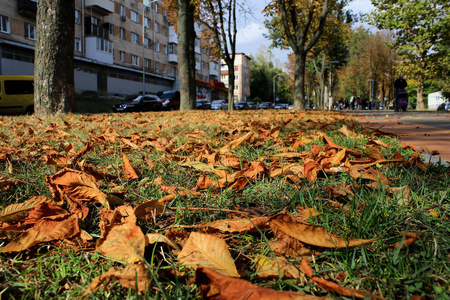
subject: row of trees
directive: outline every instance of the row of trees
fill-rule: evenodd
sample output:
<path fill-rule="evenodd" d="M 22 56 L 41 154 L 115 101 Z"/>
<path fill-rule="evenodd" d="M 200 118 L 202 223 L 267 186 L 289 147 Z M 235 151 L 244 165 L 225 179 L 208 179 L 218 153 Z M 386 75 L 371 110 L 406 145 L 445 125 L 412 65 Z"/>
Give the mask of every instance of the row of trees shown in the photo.
<path fill-rule="evenodd" d="M 305 99 L 311 99 L 315 94 L 316 107 L 324 109 L 328 91 L 326 75 L 331 79 L 332 62 L 338 64 L 340 83 L 340 96 L 364 96 L 369 78 L 374 87 L 372 98 L 380 89 L 382 98 L 393 98 L 392 83 L 395 75 L 400 72 L 409 75 L 417 84 L 417 109 L 424 109 L 423 90 L 426 79 L 441 78 L 435 83 L 448 90 L 450 55 L 449 39 L 450 25 L 449 2 L 445 0 L 371 0 L 377 9 L 367 19 L 371 24 L 388 31 L 375 34 L 361 28 L 354 31 L 349 29 L 355 17 L 346 9 L 349 0 L 272 0 L 263 11 L 268 19 L 266 25 L 270 32 L 268 36 L 275 47 L 290 48 L 293 53 L 290 69 L 293 85 L 294 110 L 305 109 Z M 217 57 L 224 60 L 228 67 L 229 75 L 229 108 L 233 110 L 234 68 L 237 29 L 236 24 L 237 9 L 247 0 L 164 0 L 165 5 L 172 23 L 176 24 L 179 44 L 179 73 L 182 111 L 195 108 L 195 63 L 194 44 L 197 34 L 194 29 L 194 20 L 201 20 L 206 28 L 202 34 Z M 37 115 L 44 115 L 72 111 L 74 107 L 73 61 L 73 25 L 74 7 L 73 2 L 42 0 L 38 2 L 35 76 L 36 85 L 35 94 Z M 275 74 L 256 72 L 254 81 L 274 79 Z M 271 93 L 260 93 L 262 99 Z M 263 67 L 253 63 L 254 68 Z"/>

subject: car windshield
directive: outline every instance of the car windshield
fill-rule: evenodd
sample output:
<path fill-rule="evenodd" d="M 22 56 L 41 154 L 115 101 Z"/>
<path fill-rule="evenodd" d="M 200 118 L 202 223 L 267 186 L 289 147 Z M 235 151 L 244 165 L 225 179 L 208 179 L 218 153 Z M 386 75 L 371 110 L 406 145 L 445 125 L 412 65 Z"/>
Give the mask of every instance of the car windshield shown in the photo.
<path fill-rule="evenodd" d="M 176 92 L 164 92 L 161 96 L 160 98 L 171 98 L 174 94 Z"/>
<path fill-rule="evenodd" d="M 212 104 L 220 104 L 224 101 L 222 100 L 216 100 L 212 101 Z"/>

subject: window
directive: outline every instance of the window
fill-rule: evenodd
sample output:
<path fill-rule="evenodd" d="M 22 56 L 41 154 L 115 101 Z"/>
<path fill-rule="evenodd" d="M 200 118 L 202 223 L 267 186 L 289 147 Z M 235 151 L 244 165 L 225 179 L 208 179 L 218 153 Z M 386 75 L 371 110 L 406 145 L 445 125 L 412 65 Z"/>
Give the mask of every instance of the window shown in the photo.
<path fill-rule="evenodd" d="M 75 23 L 78 24 L 80 23 L 80 12 L 79 10 L 75 10 Z"/>
<path fill-rule="evenodd" d="M 97 17 L 91 16 L 91 24 L 97 26 L 98 26 L 99 22 L 99 19 Z"/>
<path fill-rule="evenodd" d="M 139 66 L 139 57 L 135 55 L 132 55 L 132 65 L 137 66 Z"/>
<path fill-rule="evenodd" d="M 139 44 L 138 37 L 139 36 L 135 33 L 131 33 L 131 42 L 135 44 Z"/>
<path fill-rule="evenodd" d="M 145 17 L 144 20 L 144 25 L 146 28 L 150 28 L 151 20 L 149 18 Z"/>
<path fill-rule="evenodd" d="M 74 46 L 74 50 L 78 52 L 81 52 L 81 39 L 79 38 L 75 38 Z"/>
<path fill-rule="evenodd" d="M 132 10 L 130 12 L 131 15 L 130 18 L 133 22 L 138 23 L 139 23 L 139 14 L 136 12 Z"/>
<path fill-rule="evenodd" d="M 25 38 L 33 40 L 37 39 L 36 38 L 36 26 L 31 24 L 25 23 L 24 24 L 25 34 Z"/>
<path fill-rule="evenodd" d="M 160 44 L 161 43 L 157 42 L 155 44 L 155 50 L 156 52 L 160 52 Z"/>
<path fill-rule="evenodd" d="M 164 54 L 168 54 L 168 52 L 167 45 L 163 45 L 163 52 Z"/>
<path fill-rule="evenodd" d="M 239 86 L 237 85 L 235 85 L 234 89 L 237 90 L 239 90 Z"/>
<path fill-rule="evenodd" d="M 163 26 L 163 35 L 166 36 L 167 36 L 167 27 L 165 26 Z"/>
<path fill-rule="evenodd" d="M 120 14 L 121 16 L 125 16 L 125 7 L 122 5 L 120 5 Z"/>
<path fill-rule="evenodd" d="M 4 82 L 5 90 L 5 94 L 15 95 L 28 94 L 33 94 L 34 92 L 34 83 L 33 81 L 23 80 L 5 80 Z"/>
<path fill-rule="evenodd" d="M 158 72 L 159 70 L 159 62 L 155 62 L 155 72 Z"/>
<path fill-rule="evenodd" d="M 144 59 L 144 62 L 145 68 L 150 69 L 151 69 L 151 60 L 149 59 Z"/>
<path fill-rule="evenodd" d="M 170 75 L 175 75 L 176 71 L 176 67 L 172 66 L 170 66 Z"/>
<path fill-rule="evenodd" d="M 5 16 L 0 15 L 0 32 L 7 33 L 9 33 L 9 18 Z"/>
<path fill-rule="evenodd" d="M 151 40 L 147 38 L 144 38 L 144 45 L 145 47 L 150 49 L 151 47 Z"/>
<path fill-rule="evenodd" d="M 235 81 L 238 81 L 239 77 L 240 76 L 235 75 Z"/>
<path fill-rule="evenodd" d="M 125 39 L 125 29 L 124 28 L 120 28 L 120 37 L 121 39 Z"/>
<path fill-rule="evenodd" d="M 155 3 L 155 12 L 158 13 L 159 9 L 159 7 L 158 3 Z"/>
<path fill-rule="evenodd" d="M 124 51 L 120 51 L 120 62 L 124 63 L 125 61 L 125 52 Z"/>
<path fill-rule="evenodd" d="M 109 32 L 112 36 L 114 33 L 114 25 L 110 23 L 109 26 Z"/>
<path fill-rule="evenodd" d="M 177 54 L 177 45 L 175 44 L 170 44 L 169 46 L 168 53 L 171 54 Z"/>
<path fill-rule="evenodd" d="M 159 33 L 159 25 L 156 21 L 155 24 L 155 25 L 154 29 L 156 33 Z"/>
<path fill-rule="evenodd" d="M 112 53 L 113 49 L 113 45 L 112 42 L 109 41 L 104 39 L 98 38 L 97 39 L 97 50 L 109 53 Z"/>
<path fill-rule="evenodd" d="M 165 73 L 166 73 L 166 68 L 167 68 L 166 64 L 162 64 L 162 72 Z"/>

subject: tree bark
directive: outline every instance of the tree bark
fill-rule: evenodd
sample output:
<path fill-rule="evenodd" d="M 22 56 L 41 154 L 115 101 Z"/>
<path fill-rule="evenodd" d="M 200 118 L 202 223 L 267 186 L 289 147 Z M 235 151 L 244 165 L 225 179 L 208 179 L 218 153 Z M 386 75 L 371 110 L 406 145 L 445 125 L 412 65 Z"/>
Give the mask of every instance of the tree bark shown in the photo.
<path fill-rule="evenodd" d="M 422 74 L 419 74 L 418 77 L 417 96 L 417 103 L 416 110 L 425 110 L 425 105 L 424 101 L 423 94 L 424 78 Z"/>
<path fill-rule="evenodd" d="M 305 77 L 306 57 L 306 53 L 296 53 L 295 58 L 294 82 L 294 92 L 295 90 L 294 99 L 294 110 L 305 110 L 305 91 L 304 87 L 305 83 Z"/>
<path fill-rule="evenodd" d="M 194 13 L 195 7 L 190 0 L 177 0 L 177 20 L 178 42 L 178 57 L 180 58 L 178 62 L 180 86 L 180 110 L 184 111 L 188 110 L 192 110 L 195 108 L 196 96 L 195 71 L 195 41 L 196 35 L 194 25 Z"/>
<path fill-rule="evenodd" d="M 227 58 L 226 63 L 228 67 L 228 110 L 233 110 L 234 108 L 234 87 L 235 75 L 234 64 L 234 60 L 228 59 Z"/>
<path fill-rule="evenodd" d="M 75 6 L 74 1 L 52 0 L 39 0 L 37 4 L 37 13 L 36 24 L 37 30 L 36 39 L 34 71 L 35 83 L 35 113 L 39 116 L 44 116 L 70 112 L 75 111 L 74 84 L 74 38 Z"/>

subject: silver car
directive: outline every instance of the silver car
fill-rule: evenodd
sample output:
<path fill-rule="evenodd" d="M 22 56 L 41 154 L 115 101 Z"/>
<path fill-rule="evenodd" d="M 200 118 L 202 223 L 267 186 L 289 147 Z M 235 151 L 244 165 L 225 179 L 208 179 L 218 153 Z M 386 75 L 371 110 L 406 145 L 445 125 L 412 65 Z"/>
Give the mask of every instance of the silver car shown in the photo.
<path fill-rule="evenodd" d="M 214 110 L 228 110 L 228 102 L 225 100 L 213 100 L 211 103 L 211 109 Z"/>

